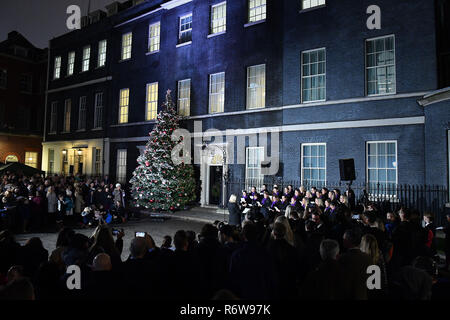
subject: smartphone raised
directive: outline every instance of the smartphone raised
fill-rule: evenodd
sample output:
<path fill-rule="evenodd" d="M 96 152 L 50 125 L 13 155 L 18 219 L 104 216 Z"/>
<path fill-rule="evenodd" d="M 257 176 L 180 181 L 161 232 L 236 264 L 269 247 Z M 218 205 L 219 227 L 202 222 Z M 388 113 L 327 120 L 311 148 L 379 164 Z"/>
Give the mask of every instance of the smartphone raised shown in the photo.
<path fill-rule="evenodd" d="M 135 237 L 143 237 L 141 238 L 145 237 L 146 233 L 147 232 L 135 232 Z"/>

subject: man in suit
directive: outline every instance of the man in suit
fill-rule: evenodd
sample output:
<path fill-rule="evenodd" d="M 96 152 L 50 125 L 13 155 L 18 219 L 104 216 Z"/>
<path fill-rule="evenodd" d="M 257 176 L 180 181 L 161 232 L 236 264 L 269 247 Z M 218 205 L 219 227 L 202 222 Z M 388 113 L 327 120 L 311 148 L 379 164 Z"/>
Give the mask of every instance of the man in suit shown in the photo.
<path fill-rule="evenodd" d="M 344 248 L 347 250 L 338 260 L 344 271 L 343 277 L 344 281 L 344 291 L 343 298 L 353 300 L 368 300 L 367 285 L 367 277 L 368 279 L 367 268 L 372 264 L 372 260 L 367 254 L 362 252 L 359 248 L 362 236 L 362 231 L 356 227 L 352 229 L 348 229 L 344 234 L 343 239 Z"/>

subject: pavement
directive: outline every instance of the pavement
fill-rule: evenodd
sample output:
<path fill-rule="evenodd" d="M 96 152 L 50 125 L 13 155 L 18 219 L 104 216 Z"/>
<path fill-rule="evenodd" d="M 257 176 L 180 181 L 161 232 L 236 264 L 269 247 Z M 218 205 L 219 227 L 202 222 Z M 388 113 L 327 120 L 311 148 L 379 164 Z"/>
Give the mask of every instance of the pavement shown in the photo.
<path fill-rule="evenodd" d="M 123 228 L 125 233 L 124 242 L 124 247 L 122 255 L 122 260 L 128 259 L 129 251 L 129 247 L 132 239 L 134 238 L 135 232 L 147 232 L 152 236 L 157 246 L 161 246 L 164 236 L 168 235 L 173 237 L 177 230 L 191 230 L 199 234 L 205 223 L 212 223 L 217 220 L 222 221 L 224 220 L 223 210 L 220 210 L 221 214 L 217 213 L 217 208 L 205 208 L 195 207 L 189 210 L 170 213 L 163 213 L 159 214 L 141 211 L 141 215 L 140 219 L 133 219 L 124 224 L 114 225 L 111 227 L 119 229 Z M 39 237 L 43 243 L 44 248 L 51 253 L 55 248 L 57 236 L 57 232 L 41 232 L 37 233 L 30 233 L 18 234 L 14 237 L 22 245 L 32 237 Z M 95 230 L 94 228 L 80 229 L 76 228 L 75 231 L 90 237 Z M 228 221 L 228 215 L 226 215 L 226 221 Z"/>
<path fill-rule="evenodd" d="M 228 221 L 228 209 L 219 209 L 216 207 L 194 207 L 189 210 L 177 211 L 173 213 L 165 213 L 161 214 L 162 216 L 189 221 L 205 223 L 212 223 L 216 221 Z M 142 213 L 152 215 L 150 212 L 142 211 Z"/>

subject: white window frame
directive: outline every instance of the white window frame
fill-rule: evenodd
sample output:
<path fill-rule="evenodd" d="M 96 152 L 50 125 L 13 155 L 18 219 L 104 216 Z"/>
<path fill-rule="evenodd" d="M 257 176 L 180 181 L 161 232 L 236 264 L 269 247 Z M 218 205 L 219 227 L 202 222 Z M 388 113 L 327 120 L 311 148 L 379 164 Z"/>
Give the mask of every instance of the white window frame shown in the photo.
<path fill-rule="evenodd" d="M 319 48 L 303 51 L 301 53 L 301 84 L 300 82 L 301 90 L 301 103 L 308 103 L 321 102 L 326 101 L 327 87 L 327 76 L 326 72 L 327 68 L 327 51 L 325 47 L 321 47 L 323 48 Z M 317 78 L 320 76 L 324 76 L 325 79 L 324 84 L 325 85 L 324 90 L 324 99 L 309 100 L 305 101 L 304 98 L 304 87 L 303 80 L 307 78 L 311 79 L 313 78 Z M 316 51 L 318 52 L 322 50 L 324 50 L 324 55 L 325 59 L 324 62 L 325 66 L 324 67 L 324 73 L 318 73 L 314 75 L 309 74 L 311 75 L 305 76 L 304 73 L 304 66 L 306 65 L 304 62 L 304 54 L 309 54 Z M 318 90 L 317 89 L 321 87 L 317 87 L 313 88 L 312 85 L 310 89 Z M 311 66 L 311 64 L 309 61 L 308 65 Z"/>
<path fill-rule="evenodd" d="M 58 101 L 54 101 L 51 103 L 51 107 L 50 124 L 49 133 L 56 133 L 57 127 L 57 115 Z"/>
<path fill-rule="evenodd" d="M 326 6 L 326 0 L 302 0 L 302 10 L 307 10 L 316 8 Z"/>
<path fill-rule="evenodd" d="M 127 149 L 118 149 L 117 152 L 117 160 L 116 167 L 117 165 L 116 176 L 116 180 L 121 183 L 125 183 L 126 181 L 127 160 Z"/>
<path fill-rule="evenodd" d="M 300 147 L 301 151 L 301 155 L 300 159 L 301 163 L 301 173 L 300 171 L 301 179 L 301 183 L 305 185 L 306 185 L 306 183 L 304 175 L 304 169 L 323 170 L 325 170 L 325 179 L 323 183 L 323 185 L 314 185 L 318 188 L 325 187 L 328 181 L 327 178 L 327 143 L 301 143 Z M 325 162 L 325 166 L 321 168 L 319 164 L 317 167 L 304 167 L 304 157 L 306 157 L 304 154 L 304 147 L 306 146 L 324 146 L 325 148 L 325 156 L 324 154 Z M 319 179 L 317 180 L 310 179 L 309 182 L 315 184 L 320 183 L 320 173 L 319 175 Z M 313 158 L 313 156 L 309 156 L 307 157 Z M 317 158 L 321 156 L 316 156 Z"/>
<path fill-rule="evenodd" d="M 192 41 L 192 30 L 193 30 L 192 26 L 193 20 L 193 16 L 192 12 L 183 16 L 180 16 L 179 21 L 179 31 L 178 40 L 178 44 L 188 43 Z M 183 24 L 182 25 L 182 20 L 188 17 L 191 17 L 191 23 L 190 21 L 191 26 L 190 28 L 182 31 L 181 29 Z M 182 41 L 182 35 L 185 33 L 187 33 L 190 32 L 190 40 L 184 41 Z"/>
<path fill-rule="evenodd" d="M 225 88 L 226 90 L 225 83 L 225 72 L 220 72 L 218 73 L 210 74 L 209 77 L 209 112 L 210 114 L 217 113 L 222 113 L 224 112 L 225 100 Z M 213 86 L 213 84 L 212 79 L 218 76 L 223 74 L 223 82 L 219 82 L 215 83 L 216 87 L 219 83 L 223 83 L 223 93 L 219 92 L 221 91 L 216 92 L 212 92 Z M 220 101 L 220 96 L 222 96 L 222 102 L 221 109 L 217 108 L 217 110 L 213 110 L 212 107 L 212 103 L 213 97 L 218 97 Z"/>
<path fill-rule="evenodd" d="M 145 117 L 146 121 L 152 121 L 156 120 L 158 112 L 158 96 L 159 86 L 158 82 L 154 82 L 152 83 L 148 83 L 146 86 L 146 100 L 145 113 Z M 151 95 L 149 95 L 149 91 L 150 87 L 155 96 L 155 99 L 151 100 Z"/>
<path fill-rule="evenodd" d="M 63 132 L 66 133 L 70 132 L 71 108 L 71 99 L 66 99 L 64 105 L 64 109 L 63 128 Z"/>
<path fill-rule="evenodd" d="M 87 112 L 87 97 L 85 96 L 81 96 L 79 99 L 79 110 L 78 125 L 78 129 L 79 131 L 84 130 L 86 130 Z"/>
<path fill-rule="evenodd" d="M 54 66 L 54 71 L 53 78 L 56 79 L 60 79 L 61 73 L 61 56 L 57 56 L 55 57 Z"/>
<path fill-rule="evenodd" d="M 222 2 L 211 6 L 210 29 L 210 34 L 217 34 L 224 33 L 226 32 L 227 22 L 227 3 L 228 2 L 224 1 Z M 218 18 L 214 18 L 215 9 L 217 9 L 223 6 L 224 6 L 224 16 Z M 218 22 L 223 24 L 216 25 L 215 23 Z"/>
<path fill-rule="evenodd" d="M 396 54 L 396 39 L 395 34 L 391 34 L 382 36 L 366 39 L 364 44 L 365 46 L 365 90 L 366 96 L 372 97 L 374 96 L 378 96 L 395 95 L 397 92 L 397 77 Z M 373 41 L 383 39 L 390 38 L 391 36 L 393 39 L 393 64 L 389 65 L 384 65 L 385 68 L 394 66 L 394 80 L 393 78 L 395 88 L 393 92 L 385 93 L 369 94 L 369 90 L 368 69 L 374 69 L 381 68 L 378 66 L 372 67 L 368 67 L 368 59 L 367 44 L 369 41 Z M 387 80 L 387 73 L 386 78 Z"/>
<path fill-rule="evenodd" d="M 70 76 L 74 74 L 74 70 L 76 54 L 75 51 L 72 51 L 68 53 L 68 57 L 67 72 L 67 76 Z"/>
<path fill-rule="evenodd" d="M 94 159 L 94 174 L 97 175 L 101 174 L 101 155 L 102 157 L 101 149 L 97 148 L 95 148 Z"/>
<path fill-rule="evenodd" d="M 190 116 L 190 112 L 191 92 L 191 79 L 189 78 L 189 79 L 178 80 L 178 94 L 177 96 L 179 98 L 177 99 L 178 111 L 179 115 L 184 116 Z M 187 87 L 186 88 L 185 84 L 188 83 Z"/>
<path fill-rule="evenodd" d="M 85 72 L 89 71 L 90 63 L 90 54 L 91 48 L 90 46 L 86 46 L 83 48 L 82 59 L 82 65 L 81 72 Z"/>
<path fill-rule="evenodd" d="M 247 67 L 247 88 L 246 92 L 247 96 L 246 102 L 246 106 L 248 110 L 252 109 L 256 109 L 265 108 L 266 104 L 266 66 L 267 65 L 263 64 L 256 65 Z M 262 81 L 262 85 L 257 86 L 253 88 L 249 87 L 251 82 L 249 79 L 254 78 L 258 79 L 258 77 L 251 77 L 250 74 L 251 70 L 253 70 L 256 72 L 260 70 L 257 68 L 263 68 L 263 78 L 257 81 L 258 83 Z M 252 98 L 255 91 L 255 97 L 257 101 L 260 99 L 262 104 L 260 105 L 254 102 Z M 258 90 L 260 90 L 262 94 L 262 98 L 258 96 Z"/>
<path fill-rule="evenodd" d="M 385 170 L 389 169 L 390 170 L 395 169 L 396 173 L 396 180 L 395 185 L 399 184 L 398 183 L 398 141 L 396 140 L 378 140 L 374 141 L 366 141 L 366 183 L 369 187 L 367 191 L 372 194 L 373 194 L 370 190 L 370 184 L 373 183 L 377 184 L 378 183 L 388 184 L 387 181 L 380 182 L 378 178 L 376 182 L 371 182 L 369 178 L 369 169 L 377 170 L 377 177 L 378 175 L 378 171 L 381 170 Z M 395 168 L 379 168 L 378 165 L 378 145 L 377 148 L 376 160 L 377 164 L 376 167 L 370 168 L 369 167 L 369 144 L 387 144 L 390 143 L 394 143 L 395 145 Z M 395 193 L 392 193 L 388 196 L 396 196 Z M 377 195 L 381 197 L 381 194 Z M 386 174 L 386 179 L 387 177 L 387 172 Z M 388 194 L 383 194 L 386 195 Z"/>
<path fill-rule="evenodd" d="M 262 172 L 261 163 L 265 161 L 264 160 L 265 156 L 264 147 L 247 147 L 246 150 L 245 175 L 246 187 L 247 191 L 251 186 L 252 185 L 259 185 L 263 184 L 264 179 L 264 175 L 260 173 Z M 249 160 L 250 150 L 258 150 L 261 154 L 261 158 L 259 162 L 260 163 L 257 163 L 255 167 L 249 167 Z M 249 176 L 249 172 L 250 168 L 252 170 L 259 169 L 259 177 L 251 177 Z"/>
<path fill-rule="evenodd" d="M 119 124 L 128 123 L 129 113 L 129 107 L 130 89 L 128 88 L 124 88 L 120 90 L 119 95 L 119 117 L 118 122 Z M 122 92 L 124 92 L 125 91 L 129 92 L 128 93 L 126 97 L 123 98 L 128 100 L 126 105 L 122 105 Z M 122 121 L 122 114 L 125 118 L 126 116 L 126 121 Z M 122 112 L 123 109 L 127 111 L 126 112 Z"/>
<path fill-rule="evenodd" d="M 107 41 L 105 38 L 104 40 L 100 40 L 98 46 L 98 56 L 97 67 L 100 68 L 105 66 L 106 65 L 107 53 Z"/>
<path fill-rule="evenodd" d="M 0 79 L 3 81 L 0 81 L 0 88 L 5 89 L 6 89 L 7 85 L 7 69 L 1 68 L 0 69 Z M 1 85 L 2 82 L 4 82 L 4 85 Z"/>
<path fill-rule="evenodd" d="M 102 129 L 103 117 L 104 96 L 103 92 L 97 92 L 96 94 L 95 92 L 94 117 L 94 129 Z M 100 101 L 102 103 L 99 103 L 99 99 Z"/>
<path fill-rule="evenodd" d="M 30 166 L 37 169 L 38 163 L 38 152 L 34 151 L 26 151 L 25 154 L 25 162 L 24 160 L 25 165 Z M 31 158 L 32 160 L 29 159 Z"/>
<path fill-rule="evenodd" d="M 127 32 L 122 35 L 121 55 L 121 61 L 123 61 L 131 59 L 132 55 L 132 47 L 133 33 L 131 32 Z M 129 44 L 126 38 L 128 35 L 129 37 Z"/>
<path fill-rule="evenodd" d="M 54 173 L 55 169 L 54 165 L 55 163 L 55 150 L 53 149 L 48 149 L 48 168 L 47 170 L 49 174 L 50 174 Z"/>
<path fill-rule="evenodd" d="M 248 0 L 248 23 L 255 23 L 265 21 L 267 16 L 267 2 L 266 0 Z M 257 12 L 259 8 L 260 10 L 261 8 L 261 13 L 256 13 L 254 15 L 255 10 Z M 256 1 L 259 1 L 259 5 L 256 5 Z M 255 5 L 252 5 L 252 3 L 255 4 Z"/>
<path fill-rule="evenodd" d="M 161 27 L 161 23 L 159 20 L 158 22 L 150 24 L 149 27 L 148 49 L 149 54 L 150 53 L 156 53 L 160 51 L 160 43 Z"/>

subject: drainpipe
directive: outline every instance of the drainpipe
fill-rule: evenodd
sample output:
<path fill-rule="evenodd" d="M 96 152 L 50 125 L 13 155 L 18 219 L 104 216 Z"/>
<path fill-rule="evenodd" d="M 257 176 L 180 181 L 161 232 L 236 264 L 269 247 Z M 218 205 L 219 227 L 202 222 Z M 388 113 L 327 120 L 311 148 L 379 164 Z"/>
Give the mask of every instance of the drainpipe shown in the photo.
<path fill-rule="evenodd" d="M 45 100 L 44 119 L 43 138 L 43 142 L 47 141 L 46 140 L 47 119 L 47 115 L 48 93 L 49 86 L 50 72 L 50 59 L 51 45 L 51 41 L 50 39 L 48 47 L 47 68 L 47 79 L 46 83 Z M 41 160 L 41 169 L 42 171 L 43 163 L 43 157 L 44 159 L 43 151 L 43 147 L 42 145 Z M 48 167 L 47 170 L 48 172 Z"/>

